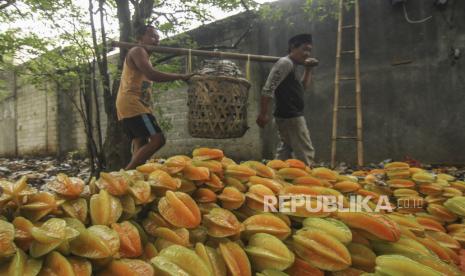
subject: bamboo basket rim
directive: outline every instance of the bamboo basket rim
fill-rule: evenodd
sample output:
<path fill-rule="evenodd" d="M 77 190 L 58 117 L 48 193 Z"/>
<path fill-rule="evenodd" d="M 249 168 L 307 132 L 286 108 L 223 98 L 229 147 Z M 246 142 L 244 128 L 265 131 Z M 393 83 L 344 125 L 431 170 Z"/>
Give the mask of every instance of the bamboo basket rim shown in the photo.
<path fill-rule="evenodd" d="M 238 82 L 247 85 L 247 88 L 250 88 L 251 84 L 247 79 L 240 77 L 223 76 L 223 75 L 218 76 L 210 75 L 193 75 L 189 80 L 189 82 L 193 81 L 210 80 L 224 80 L 234 82 Z"/>

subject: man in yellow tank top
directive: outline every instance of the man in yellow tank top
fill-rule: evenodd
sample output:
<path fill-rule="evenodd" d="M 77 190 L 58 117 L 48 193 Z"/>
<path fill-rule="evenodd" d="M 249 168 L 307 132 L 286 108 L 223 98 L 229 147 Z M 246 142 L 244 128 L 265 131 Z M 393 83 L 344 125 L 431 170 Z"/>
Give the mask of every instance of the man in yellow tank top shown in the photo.
<path fill-rule="evenodd" d="M 122 124 L 123 128 L 126 133 L 132 140 L 133 152 L 131 162 L 124 168 L 127 170 L 134 169 L 138 166 L 144 163 L 159 149 L 165 144 L 165 137 L 152 113 L 151 104 L 152 82 L 166 82 L 178 80 L 188 80 L 193 74 L 177 74 L 160 72 L 155 70 L 152 66 L 149 58 L 151 53 L 147 51 L 144 47 L 137 46 L 130 49 L 126 57 L 123 68 L 120 85 L 116 101 L 116 106 L 118 119 Z M 155 28 L 149 25 L 145 25 L 136 30 L 136 37 L 139 44 L 153 45 L 155 46 L 159 44 L 159 36 Z"/>

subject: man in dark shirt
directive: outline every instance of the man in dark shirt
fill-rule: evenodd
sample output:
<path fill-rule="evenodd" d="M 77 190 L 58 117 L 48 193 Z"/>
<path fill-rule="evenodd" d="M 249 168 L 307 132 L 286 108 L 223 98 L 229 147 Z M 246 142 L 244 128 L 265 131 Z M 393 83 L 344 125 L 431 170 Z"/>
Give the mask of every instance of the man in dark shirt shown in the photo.
<path fill-rule="evenodd" d="M 308 166 L 313 163 L 314 155 L 314 151 L 305 119 L 303 115 L 304 105 L 304 92 L 311 82 L 312 76 L 312 68 L 318 65 L 318 61 L 310 56 L 312 48 L 312 36 L 309 34 L 301 34 L 291 38 L 288 43 L 289 47 L 287 56 L 281 58 L 276 62 L 271 71 L 262 92 L 260 112 L 256 121 L 259 126 L 263 127 L 269 122 L 268 109 L 269 103 L 271 99 L 275 98 L 276 107 L 273 114 L 278 128 L 278 132 L 281 140 L 276 155 L 277 159 L 285 160 L 293 157 L 305 162 Z M 303 65 L 305 68 L 302 78 L 298 78 L 294 68 L 298 65 Z"/>

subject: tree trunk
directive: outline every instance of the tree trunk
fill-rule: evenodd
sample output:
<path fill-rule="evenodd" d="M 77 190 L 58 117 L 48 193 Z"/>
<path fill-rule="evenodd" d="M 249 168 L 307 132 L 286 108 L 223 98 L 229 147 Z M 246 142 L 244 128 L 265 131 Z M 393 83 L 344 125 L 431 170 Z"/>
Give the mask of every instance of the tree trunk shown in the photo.
<path fill-rule="evenodd" d="M 109 92 L 104 94 L 105 109 L 107 116 L 107 126 L 105 142 L 103 147 L 106 161 L 106 170 L 118 170 L 125 167 L 129 162 L 131 158 L 130 146 L 131 142 L 124 133 L 117 119 L 116 110 L 116 98 L 119 87 L 119 73 L 114 78 L 110 94 Z M 120 25 L 120 40 L 122 39 L 128 41 L 132 33 L 130 17 L 129 0 L 117 0 L 117 14 Z M 121 72 L 124 61 L 127 51 L 120 51 L 120 56 L 118 64 L 118 72 Z"/>

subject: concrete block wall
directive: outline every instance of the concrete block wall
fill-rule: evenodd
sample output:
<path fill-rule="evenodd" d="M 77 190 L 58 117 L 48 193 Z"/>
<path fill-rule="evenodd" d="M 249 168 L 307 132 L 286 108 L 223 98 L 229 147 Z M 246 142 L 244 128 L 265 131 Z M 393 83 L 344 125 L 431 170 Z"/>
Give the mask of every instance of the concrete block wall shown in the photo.
<path fill-rule="evenodd" d="M 0 155 L 9 156 L 14 156 L 16 153 L 16 132 L 15 109 L 15 98 L 11 96 L 0 102 Z"/>
<path fill-rule="evenodd" d="M 14 95 L 15 89 L 15 74 L 11 72 L 0 71 L 0 93 L 3 97 L 0 103 L 0 155 L 9 156 L 14 156 L 16 153 L 16 124 L 15 105 L 16 103 Z"/>
<path fill-rule="evenodd" d="M 17 133 L 18 155 L 53 155 L 57 153 L 57 133 L 56 129 L 57 115 L 57 96 L 56 91 L 47 87 L 38 88 L 25 82 L 25 80 L 21 79 L 17 81 L 17 124 L 16 129 Z"/>

